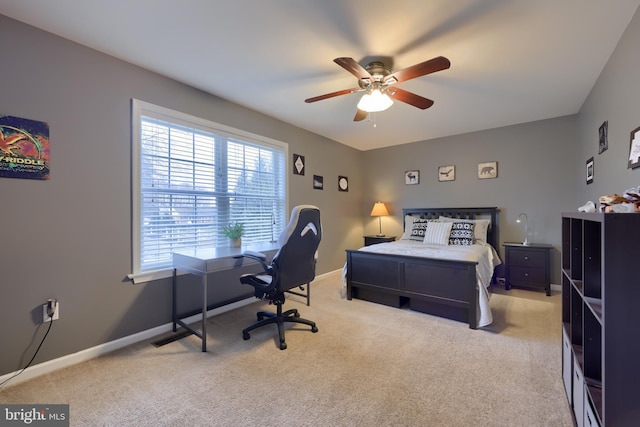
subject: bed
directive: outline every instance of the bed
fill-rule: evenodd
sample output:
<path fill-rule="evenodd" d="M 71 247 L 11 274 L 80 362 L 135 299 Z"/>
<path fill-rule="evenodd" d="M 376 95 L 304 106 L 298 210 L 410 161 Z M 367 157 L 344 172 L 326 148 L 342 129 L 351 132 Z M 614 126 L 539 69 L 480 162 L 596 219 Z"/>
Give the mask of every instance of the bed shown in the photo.
<path fill-rule="evenodd" d="M 405 228 L 402 238 L 395 242 L 374 244 L 355 250 L 346 250 L 345 278 L 347 299 L 357 298 L 400 308 L 408 305 L 410 309 L 438 316 L 465 322 L 473 329 L 491 324 L 492 318 L 489 303 L 490 292 L 489 288 L 493 280 L 494 270 L 501 262 L 495 249 L 498 245 L 498 208 L 423 208 L 403 209 Z M 449 240 L 446 245 L 432 243 L 442 243 L 443 236 L 429 236 L 428 233 L 445 234 L 450 238 L 454 238 L 450 227 L 441 223 L 450 223 L 464 242 Z M 471 232 L 465 224 L 473 224 Z M 419 234 L 422 226 L 424 235 Z"/>

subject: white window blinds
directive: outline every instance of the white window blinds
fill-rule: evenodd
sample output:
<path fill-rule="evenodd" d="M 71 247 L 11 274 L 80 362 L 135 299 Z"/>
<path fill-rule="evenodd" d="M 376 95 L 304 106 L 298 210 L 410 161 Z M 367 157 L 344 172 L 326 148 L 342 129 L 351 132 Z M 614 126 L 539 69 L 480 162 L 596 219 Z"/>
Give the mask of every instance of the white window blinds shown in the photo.
<path fill-rule="evenodd" d="M 271 241 L 276 239 L 286 220 L 286 144 L 134 100 L 134 134 L 134 148 L 139 148 L 134 155 L 134 180 L 134 190 L 139 198 L 133 203 L 139 212 L 133 217 L 139 227 L 134 233 L 138 248 L 134 248 L 134 274 L 172 268 L 172 252 L 186 249 L 228 246 L 228 241 L 222 230 L 225 225 L 234 222 L 242 222 L 246 226 L 242 244 Z"/>

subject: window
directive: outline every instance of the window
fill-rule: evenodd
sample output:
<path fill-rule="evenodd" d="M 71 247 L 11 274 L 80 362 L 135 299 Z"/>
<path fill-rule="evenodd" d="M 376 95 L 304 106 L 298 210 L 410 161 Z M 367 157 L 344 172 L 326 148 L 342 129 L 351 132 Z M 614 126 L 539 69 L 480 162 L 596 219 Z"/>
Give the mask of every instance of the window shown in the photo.
<path fill-rule="evenodd" d="M 172 252 L 187 249 L 228 246 L 228 241 L 222 230 L 223 226 L 236 221 L 246 224 L 242 243 L 274 241 L 286 223 L 286 174 L 287 144 L 286 144 L 133 99 L 132 110 L 133 158 L 133 279 L 137 282 L 168 276 L 172 267 Z"/>

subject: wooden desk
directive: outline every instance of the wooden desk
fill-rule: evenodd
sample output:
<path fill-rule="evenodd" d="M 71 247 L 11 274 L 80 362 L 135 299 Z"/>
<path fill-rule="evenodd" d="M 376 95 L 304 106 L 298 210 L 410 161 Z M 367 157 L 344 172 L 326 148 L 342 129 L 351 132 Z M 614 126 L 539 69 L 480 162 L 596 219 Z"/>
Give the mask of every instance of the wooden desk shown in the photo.
<path fill-rule="evenodd" d="M 275 255 L 278 249 L 277 243 L 268 243 L 245 245 L 240 248 L 208 248 L 193 250 L 184 250 L 173 253 L 173 281 L 172 285 L 173 297 L 172 317 L 173 325 L 173 332 L 177 331 L 178 325 L 198 336 L 202 341 L 202 351 L 206 353 L 206 337 L 207 295 L 208 282 L 207 277 L 209 273 L 255 264 L 259 266 L 258 262 L 242 256 L 242 252 L 249 251 L 265 253 L 268 261 Z M 185 317 L 177 314 L 177 274 L 178 270 L 200 277 L 202 285 L 202 318 L 200 331 L 194 329 L 183 321 Z"/>

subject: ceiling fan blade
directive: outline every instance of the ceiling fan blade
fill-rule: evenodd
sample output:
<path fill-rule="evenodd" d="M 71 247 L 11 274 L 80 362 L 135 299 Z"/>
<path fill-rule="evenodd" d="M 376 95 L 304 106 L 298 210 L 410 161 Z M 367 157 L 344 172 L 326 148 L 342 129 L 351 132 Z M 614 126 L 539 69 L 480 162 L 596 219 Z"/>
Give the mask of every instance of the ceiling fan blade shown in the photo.
<path fill-rule="evenodd" d="M 357 109 L 356 116 L 355 114 L 354 121 L 360 121 L 365 120 L 368 114 L 367 112 L 363 110 Z"/>
<path fill-rule="evenodd" d="M 392 98 L 398 101 L 400 101 L 411 105 L 424 110 L 430 107 L 434 104 L 434 101 L 415 94 L 399 88 L 393 87 L 393 89 L 388 89 L 386 93 Z"/>
<path fill-rule="evenodd" d="M 405 81 L 439 71 L 447 69 L 451 66 L 450 61 L 444 57 L 440 56 L 429 60 L 409 67 L 390 74 L 383 79 L 383 82 L 389 84 Z"/>
<path fill-rule="evenodd" d="M 334 59 L 335 64 L 336 63 L 355 76 L 359 79 L 371 79 L 371 74 L 363 67 L 357 62 L 353 59 L 348 57 L 340 57 Z"/>
<path fill-rule="evenodd" d="M 357 88 L 346 89 L 326 94 L 306 99 L 305 100 L 306 103 L 310 103 L 330 98 L 343 95 L 349 94 L 353 92 L 359 91 L 361 90 L 359 87 Z"/>

